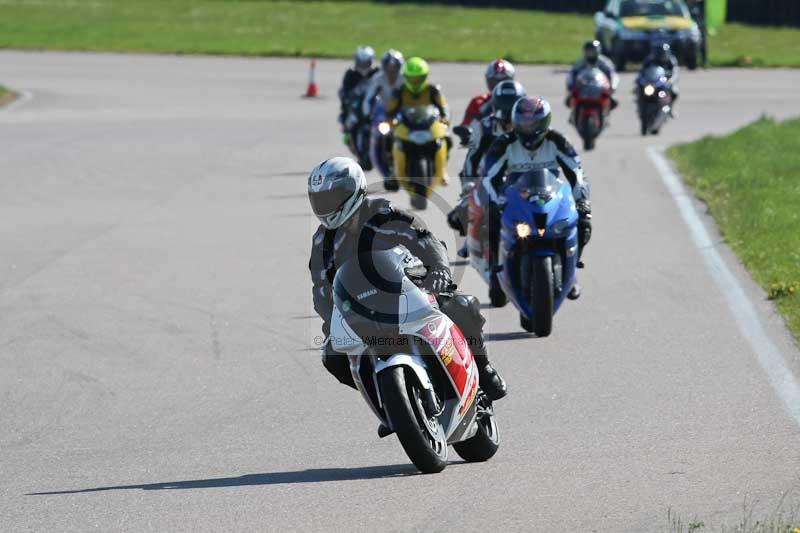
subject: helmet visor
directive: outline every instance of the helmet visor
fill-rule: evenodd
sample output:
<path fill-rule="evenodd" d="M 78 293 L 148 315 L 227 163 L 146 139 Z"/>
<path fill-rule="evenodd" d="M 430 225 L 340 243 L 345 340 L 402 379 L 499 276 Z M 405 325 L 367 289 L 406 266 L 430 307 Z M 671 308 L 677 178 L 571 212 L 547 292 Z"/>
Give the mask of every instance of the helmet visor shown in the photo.
<path fill-rule="evenodd" d="M 355 180 L 347 180 L 335 186 L 315 192 L 309 192 L 309 200 L 314 214 L 319 218 L 327 217 L 341 209 L 348 200 L 357 193 Z"/>
<path fill-rule="evenodd" d="M 427 75 L 421 75 L 417 76 L 408 76 L 404 79 L 409 90 L 413 93 L 419 93 L 422 89 L 426 81 Z"/>
<path fill-rule="evenodd" d="M 384 66 L 384 71 L 386 78 L 390 84 L 394 84 L 397 80 L 400 73 L 401 67 L 399 63 L 390 63 Z"/>
<path fill-rule="evenodd" d="M 356 70 L 362 73 L 366 73 L 371 69 L 372 65 L 372 58 L 356 58 L 355 64 Z"/>
<path fill-rule="evenodd" d="M 515 129 L 521 143 L 525 148 L 530 149 L 536 148 L 541 144 L 548 132 L 551 120 L 550 114 L 543 117 L 525 117 L 519 121 Z"/>

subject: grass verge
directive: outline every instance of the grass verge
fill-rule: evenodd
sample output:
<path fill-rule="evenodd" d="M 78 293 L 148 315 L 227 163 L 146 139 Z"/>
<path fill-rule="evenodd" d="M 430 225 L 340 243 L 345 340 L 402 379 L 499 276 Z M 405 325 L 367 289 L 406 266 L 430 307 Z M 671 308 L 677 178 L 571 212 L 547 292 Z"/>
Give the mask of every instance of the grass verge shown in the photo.
<path fill-rule="evenodd" d="M 751 505 L 746 500 L 742 506 L 742 516 L 731 528 L 724 526 L 720 528 L 707 525 L 704 521 L 696 519 L 692 520 L 685 520 L 671 509 L 668 510 L 667 516 L 669 533 L 763 533 L 800 533 L 800 506 L 795 506 L 791 508 L 785 508 L 785 503 L 786 494 L 779 501 L 776 509 L 764 517 L 756 518 Z"/>
<path fill-rule="evenodd" d="M 796 338 L 800 339 L 800 119 L 777 122 L 768 118 L 764 118 L 724 137 L 707 137 L 691 143 L 672 147 L 668 152 L 687 182 L 707 205 L 725 239 L 777 306 Z"/>
<path fill-rule="evenodd" d="M 429 59 L 458 61 L 473 60 L 487 61 L 500 55 L 519 62 L 542 63 L 570 63 L 579 55 L 581 43 L 594 34 L 593 18 L 588 15 L 547 13 L 538 11 L 409 4 L 384 4 L 361 1 L 211 0 L 96 0 L 81 2 L 70 0 L 0 0 L 0 47 L 26 49 L 50 49 L 293 56 L 349 57 L 357 44 L 370 43 L 379 51 L 394 46 L 408 55 L 421 55 Z M 729 25 L 710 40 L 711 62 L 717 65 L 800 66 L 800 55 L 792 52 L 800 48 L 800 30 L 747 27 L 742 25 Z"/>

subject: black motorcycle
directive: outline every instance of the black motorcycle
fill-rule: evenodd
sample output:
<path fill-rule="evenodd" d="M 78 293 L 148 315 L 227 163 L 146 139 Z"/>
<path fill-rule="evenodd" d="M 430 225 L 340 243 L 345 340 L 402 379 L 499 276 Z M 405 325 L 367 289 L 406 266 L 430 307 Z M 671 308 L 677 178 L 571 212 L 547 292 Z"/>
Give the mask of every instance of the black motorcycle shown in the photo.
<path fill-rule="evenodd" d="M 662 127 L 672 115 L 673 94 L 672 85 L 664 68 L 660 66 L 653 65 L 643 70 L 637 79 L 637 100 L 640 122 L 640 131 L 643 136 L 650 134 L 657 135 Z"/>

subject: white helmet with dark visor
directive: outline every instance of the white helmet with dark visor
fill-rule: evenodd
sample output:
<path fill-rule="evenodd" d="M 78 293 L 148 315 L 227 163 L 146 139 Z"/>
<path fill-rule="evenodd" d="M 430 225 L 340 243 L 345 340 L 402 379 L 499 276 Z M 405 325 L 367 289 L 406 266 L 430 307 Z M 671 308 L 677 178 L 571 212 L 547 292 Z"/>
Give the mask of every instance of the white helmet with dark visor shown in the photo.
<path fill-rule="evenodd" d="M 346 157 L 335 157 L 319 163 L 310 173 L 308 183 L 308 195 L 312 209 L 322 225 L 329 229 L 334 229 L 339 227 L 347 221 L 358 209 L 363 202 L 366 194 L 366 180 L 363 170 L 354 160 Z"/>

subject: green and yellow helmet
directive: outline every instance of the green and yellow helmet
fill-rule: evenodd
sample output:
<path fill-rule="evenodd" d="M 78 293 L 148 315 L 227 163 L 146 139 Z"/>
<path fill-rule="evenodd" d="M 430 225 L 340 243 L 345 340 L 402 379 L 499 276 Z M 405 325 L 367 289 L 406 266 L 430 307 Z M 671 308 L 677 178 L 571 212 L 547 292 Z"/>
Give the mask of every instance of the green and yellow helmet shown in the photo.
<path fill-rule="evenodd" d="M 420 57 L 412 57 L 403 65 L 403 75 L 405 85 L 410 92 L 417 95 L 423 91 L 427 84 L 427 76 L 429 72 L 429 67 L 427 62 Z"/>

